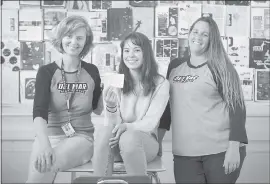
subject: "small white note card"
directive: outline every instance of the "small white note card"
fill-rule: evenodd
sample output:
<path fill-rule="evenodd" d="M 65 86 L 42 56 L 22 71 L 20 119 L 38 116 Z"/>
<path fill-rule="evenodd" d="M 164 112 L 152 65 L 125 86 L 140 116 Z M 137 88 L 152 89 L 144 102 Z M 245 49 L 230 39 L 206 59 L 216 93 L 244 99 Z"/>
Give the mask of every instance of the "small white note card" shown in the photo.
<path fill-rule="evenodd" d="M 104 76 L 104 85 L 107 86 L 112 86 L 118 88 L 123 88 L 124 82 L 124 74 L 112 74 Z"/>

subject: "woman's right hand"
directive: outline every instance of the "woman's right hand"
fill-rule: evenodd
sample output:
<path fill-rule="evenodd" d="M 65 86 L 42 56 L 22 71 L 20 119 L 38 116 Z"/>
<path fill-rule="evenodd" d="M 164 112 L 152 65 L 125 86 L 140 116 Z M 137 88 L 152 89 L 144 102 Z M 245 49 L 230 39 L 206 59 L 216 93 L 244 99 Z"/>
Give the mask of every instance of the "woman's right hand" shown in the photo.
<path fill-rule="evenodd" d="M 37 156 L 35 162 L 35 168 L 41 173 L 47 172 L 51 171 L 51 168 L 55 162 L 56 159 L 54 151 L 52 147 L 50 146 L 46 146 L 46 147 L 41 149 L 41 150 Z"/>
<path fill-rule="evenodd" d="M 112 108 L 116 107 L 117 102 L 117 98 L 116 94 L 114 90 L 115 90 L 115 88 L 111 86 L 107 87 L 104 91 L 104 99 L 107 107 Z"/>

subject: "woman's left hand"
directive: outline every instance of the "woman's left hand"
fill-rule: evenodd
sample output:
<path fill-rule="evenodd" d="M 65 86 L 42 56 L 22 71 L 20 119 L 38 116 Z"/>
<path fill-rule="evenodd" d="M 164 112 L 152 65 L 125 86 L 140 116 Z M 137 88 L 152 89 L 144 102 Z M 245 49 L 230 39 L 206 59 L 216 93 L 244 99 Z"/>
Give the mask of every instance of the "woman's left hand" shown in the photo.
<path fill-rule="evenodd" d="M 114 134 L 116 133 L 115 137 L 109 139 L 109 144 L 111 148 L 115 147 L 118 143 L 119 141 L 119 137 L 120 139 L 121 134 L 127 130 L 127 127 L 125 123 L 121 124 L 116 125 L 112 132 Z"/>
<path fill-rule="evenodd" d="M 225 168 L 225 174 L 229 174 L 237 169 L 240 165 L 240 159 L 239 146 L 234 146 L 230 145 L 227 150 L 225 156 L 223 167 Z"/>

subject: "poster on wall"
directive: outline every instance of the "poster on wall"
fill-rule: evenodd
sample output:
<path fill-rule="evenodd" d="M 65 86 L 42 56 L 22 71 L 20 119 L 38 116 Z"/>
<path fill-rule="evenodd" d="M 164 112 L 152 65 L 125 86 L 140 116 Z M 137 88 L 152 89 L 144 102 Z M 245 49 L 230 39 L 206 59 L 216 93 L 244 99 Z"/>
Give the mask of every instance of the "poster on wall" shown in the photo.
<path fill-rule="evenodd" d="M 227 16 L 226 25 L 226 36 L 237 36 L 250 37 L 250 7 L 246 6 L 226 6 L 226 18 Z"/>
<path fill-rule="evenodd" d="M 247 37 L 228 37 L 228 55 L 230 59 L 234 66 L 246 67 L 247 69 L 249 66 L 249 38 Z"/>
<path fill-rule="evenodd" d="M 0 71 L 1 80 L 0 84 L 1 84 L 0 97 L 1 95 L 1 105 L 8 104 L 18 104 L 19 102 L 19 71 L 15 72 L 11 70 L 7 70 L 4 68 L 3 67 Z"/>
<path fill-rule="evenodd" d="M 33 1 L 29 0 L 19 0 L 20 7 L 21 6 L 40 6 L 41 4 L 42 3 L 38 0 L 33 0 L 35 1 L 31 0 Z"/>
<path fill-rule="evenodd" d="M 269 103 L 270 97 L 270 82 L 269 84 L 270 78 L 270 70 L 268 69 L 258 69 L 260 70 L 256 70 L 255 77 L 255 101 L 260 101 Z"/>
<path fill-rule="evenodd" d="M 91 25 L 91 29 L 93 33 L 93 42 L 96 43 L 102 42 L 107 40 L 107 12 L 101 11 L 99 12 L 67 12 L 67 16 L 75 15 L 82 16 L 88 21 L 89 25 Z"/>
<path fill-rule="evenodd" d="M 156 38 L 155 41 L 155 57 L 158 64 L 159 69 L 159 73 L 165 77 L 166 77 L 167 69 L 169 64 L 171 60 L 177 58 L 178 56 L 179 43 L 178 39 L 170 38 Z"/>
<path fill-rule="evenodd" d="M 43 39 L 43 35 L 42 16 L 42 10 L 40 9 L 28 8 L 26 9 L 20 9 L 19 14 L 19 40 L 22 41 L 42 41 Z"/>
<path fill-rule="evenodd" d="M 46 0 L 42 0 L 42 6 L 45 7 L 63 7 L 63 9 L 66 5 L 66 1 L 64 0 L 48 0 L 50 1 Z"/>
<path fill-rule="evenodd" d="M 238 0 L 225 0 L 225 4 L 228 5 L 236 5 L 249 6 L 250 3 L 249 0 L 240 1 Z"/>
<path fill-rule="evenodd" d="M 250 68 L 261 69 L 269 69 L 270 67 L 270 40 L 262 39 L 257 39 L 254 38 L 250 39 L 250 52 L 249 50 L 250 56 L 250 61 L 249 66 Z"/>
<path fill-rule="evenodd" d="M 177 37 L 178 33 L 178 7 L 162 6 L 157 6 L 155 9 L 155 36 L 158 37 Z"/>
<path fill-rule="evenodd" d="M 4 9 L 2 10 L 1 19 L 1 25 L 5 25 L 3 26 L 1 26 L 0 34 L 2 37 L 3 38 L 7 38 L 11 39 L 18 40 L 18 10 L 14 9 Z"/>
<path fill-rule="evenodd" d="M 107 73 L 115 73 L 117 70 L 119 65 L 119 61 L 118 56 L 119 48 L 116 44 L 116 43 L 104 43 L 100 44 L 95 44 L 95 45 L 91 52 L 92 56 L 92 64 L 96 65 L 99 70 L 101 76 L 107 75 L 105 74 Z"/>
<path fill-rule="evenodd" d="M 114 41 L 123 40 L 126 35 L 133 31 L 133 24 L 132 9 L 130 8 L 112 8 L 107 10 L 107 39 L 111 41 L 111 40 Z"/>
<path fill-rule="evenodd" d="M 251 8 L 251 38 L 263 38 L 270 39 L 270 8 Z"/>
<path fill-rule="evenodd" d="M 264 0 L 260 1 L 256 0 L 251 0 L 251 6 L 254 7 L 270 7 L 270 1 L 268 0 Z"/>
<path fill-rule="evenodd" d="M 220 33 L 221 36 L 225 36 L 225 32 L 226 16 L 226 8 L 225 6 L 215 5 L 204 5 L 206 4 L 202 5 L 202 16 L 209 16 L 213 18 L 216 22 L 218 26 Z"/>
<path fill-rule="evenodd" d="M 179 41 L 179 47 L 178 58 L 185 58 L 189 57 L 188 43 L 188 39 L 182 38 L 180 38 Z"/>
<path fill-rule="evenodd" d="M 235 68 L 239 76 L 243 93 L 244 97 L 244 101 L 245 100 L 249 101 L 254 100 L 254 92 L 253 88 L 254 84 L 254 70 L 253 68 L 249 68 L 239 67 L 236 66 Z"/>
<path fill-rule="evenodd" d="M 195 20 L 196 20 L 201 17 L 201 5 L 199 4 L 179 4 L 179 11 L 178 28 L 178 37 L 181 38 L 187 38 L 188 36 L 189 29 Z"/>
<path fill-rule="evenodd" d="M 156 6 L 157 2 L 158 1 L 151 1 L 137 0 L 129 0 L 129 4 L 132 6 L 137 7 L 152 7 Z"/>
<path fill-rule="evenodd" d="M 60 22 L 62 20 L 66 17 L 66 11 L 63 9 L 44 9 L 44 40 L 48 40 L 52 38 L 53 33 L 52 31 Z"/>
<path fill-rule="evenodd" d="M 2 39 L 1 42 L 1 64 L 2 70 L 15 71 L 19 71 L 20 69 L 20 42 L 16 41 L 18 40 L 6 39 Z"/>
<path fill-rule="evenodd" d="M 21 71 L 20 74 L 20 100 L 22 104 L 32 104 L 34 99 L 35 93 L 35 89 L 36 77 L 37 71 Z"/>
<path fill-rule="evenodd" d="M 74 0 L 70 1 L 67 1 L 67 6 L 66 4 L 68 11 L 88 11 L 88 12 L 90 11 L 90 7 L 89 2 L 91 1 L 85 0 Z"/>
<path fill-rule="evenodd" d="M 11 1 L 1 0 L 0 3 L 1 1 L 0 6 L 1 9 L 2 7 L 2 11 L 4 9 L 19 9 L 20 8 L 19 1 Z"/>
<path fill-rule="evenodd" d="M 61 59 L 62 54 L 55 48 L 54 47 L 49 41 L 45 41 L 44 44 L 45 44 L 45 48 L 44 50 L 45 52 L 44 65 L 51 63 L 60 59 Z"/>
<path fill-rule="evenodd" d="M 106 11 L 108 9 L 112 8 L 112 1 L 110 0 L 96 0 L 94 1 L 89 1 L 90 12 L 91 11 Z"/>
<path fill-rule="evenodd" d="M 44 43 L 42 42 L 20 42 L 21 44 L 21 69 L 24 70 L 38 70 L 40 66 L 42 66 L 44 63 L 44 59 L 45 55 L 44 54 Z"/>
<path fill-rule="evenodd" d="M 133 14 L 133 30 L 144 34 L 149 38 L 153 38 L 154 36 L 154 8 L 150 7 L 134 7 L 132 8 Z"/>

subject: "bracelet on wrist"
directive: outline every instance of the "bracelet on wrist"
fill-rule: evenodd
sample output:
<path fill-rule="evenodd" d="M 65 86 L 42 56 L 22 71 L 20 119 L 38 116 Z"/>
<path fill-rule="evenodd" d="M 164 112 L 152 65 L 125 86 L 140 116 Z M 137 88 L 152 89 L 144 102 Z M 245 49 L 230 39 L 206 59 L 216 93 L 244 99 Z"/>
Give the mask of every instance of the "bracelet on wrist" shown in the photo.
<path fill-rule="evenodd" d="M 111 113 L 113 113 L 117 112 L 117 109 L 114 110 L 116 111 L 113 111 L 110 109 L 106 107 L 106 110 Z"/>
<path fill-rule="evenodd" d="M 111 108 L 112 109 L 117 107 L 117 105 L 116 105 L 112 107 L 111 107 L 107 105 L 106 106 L 107 108 Z"/>

